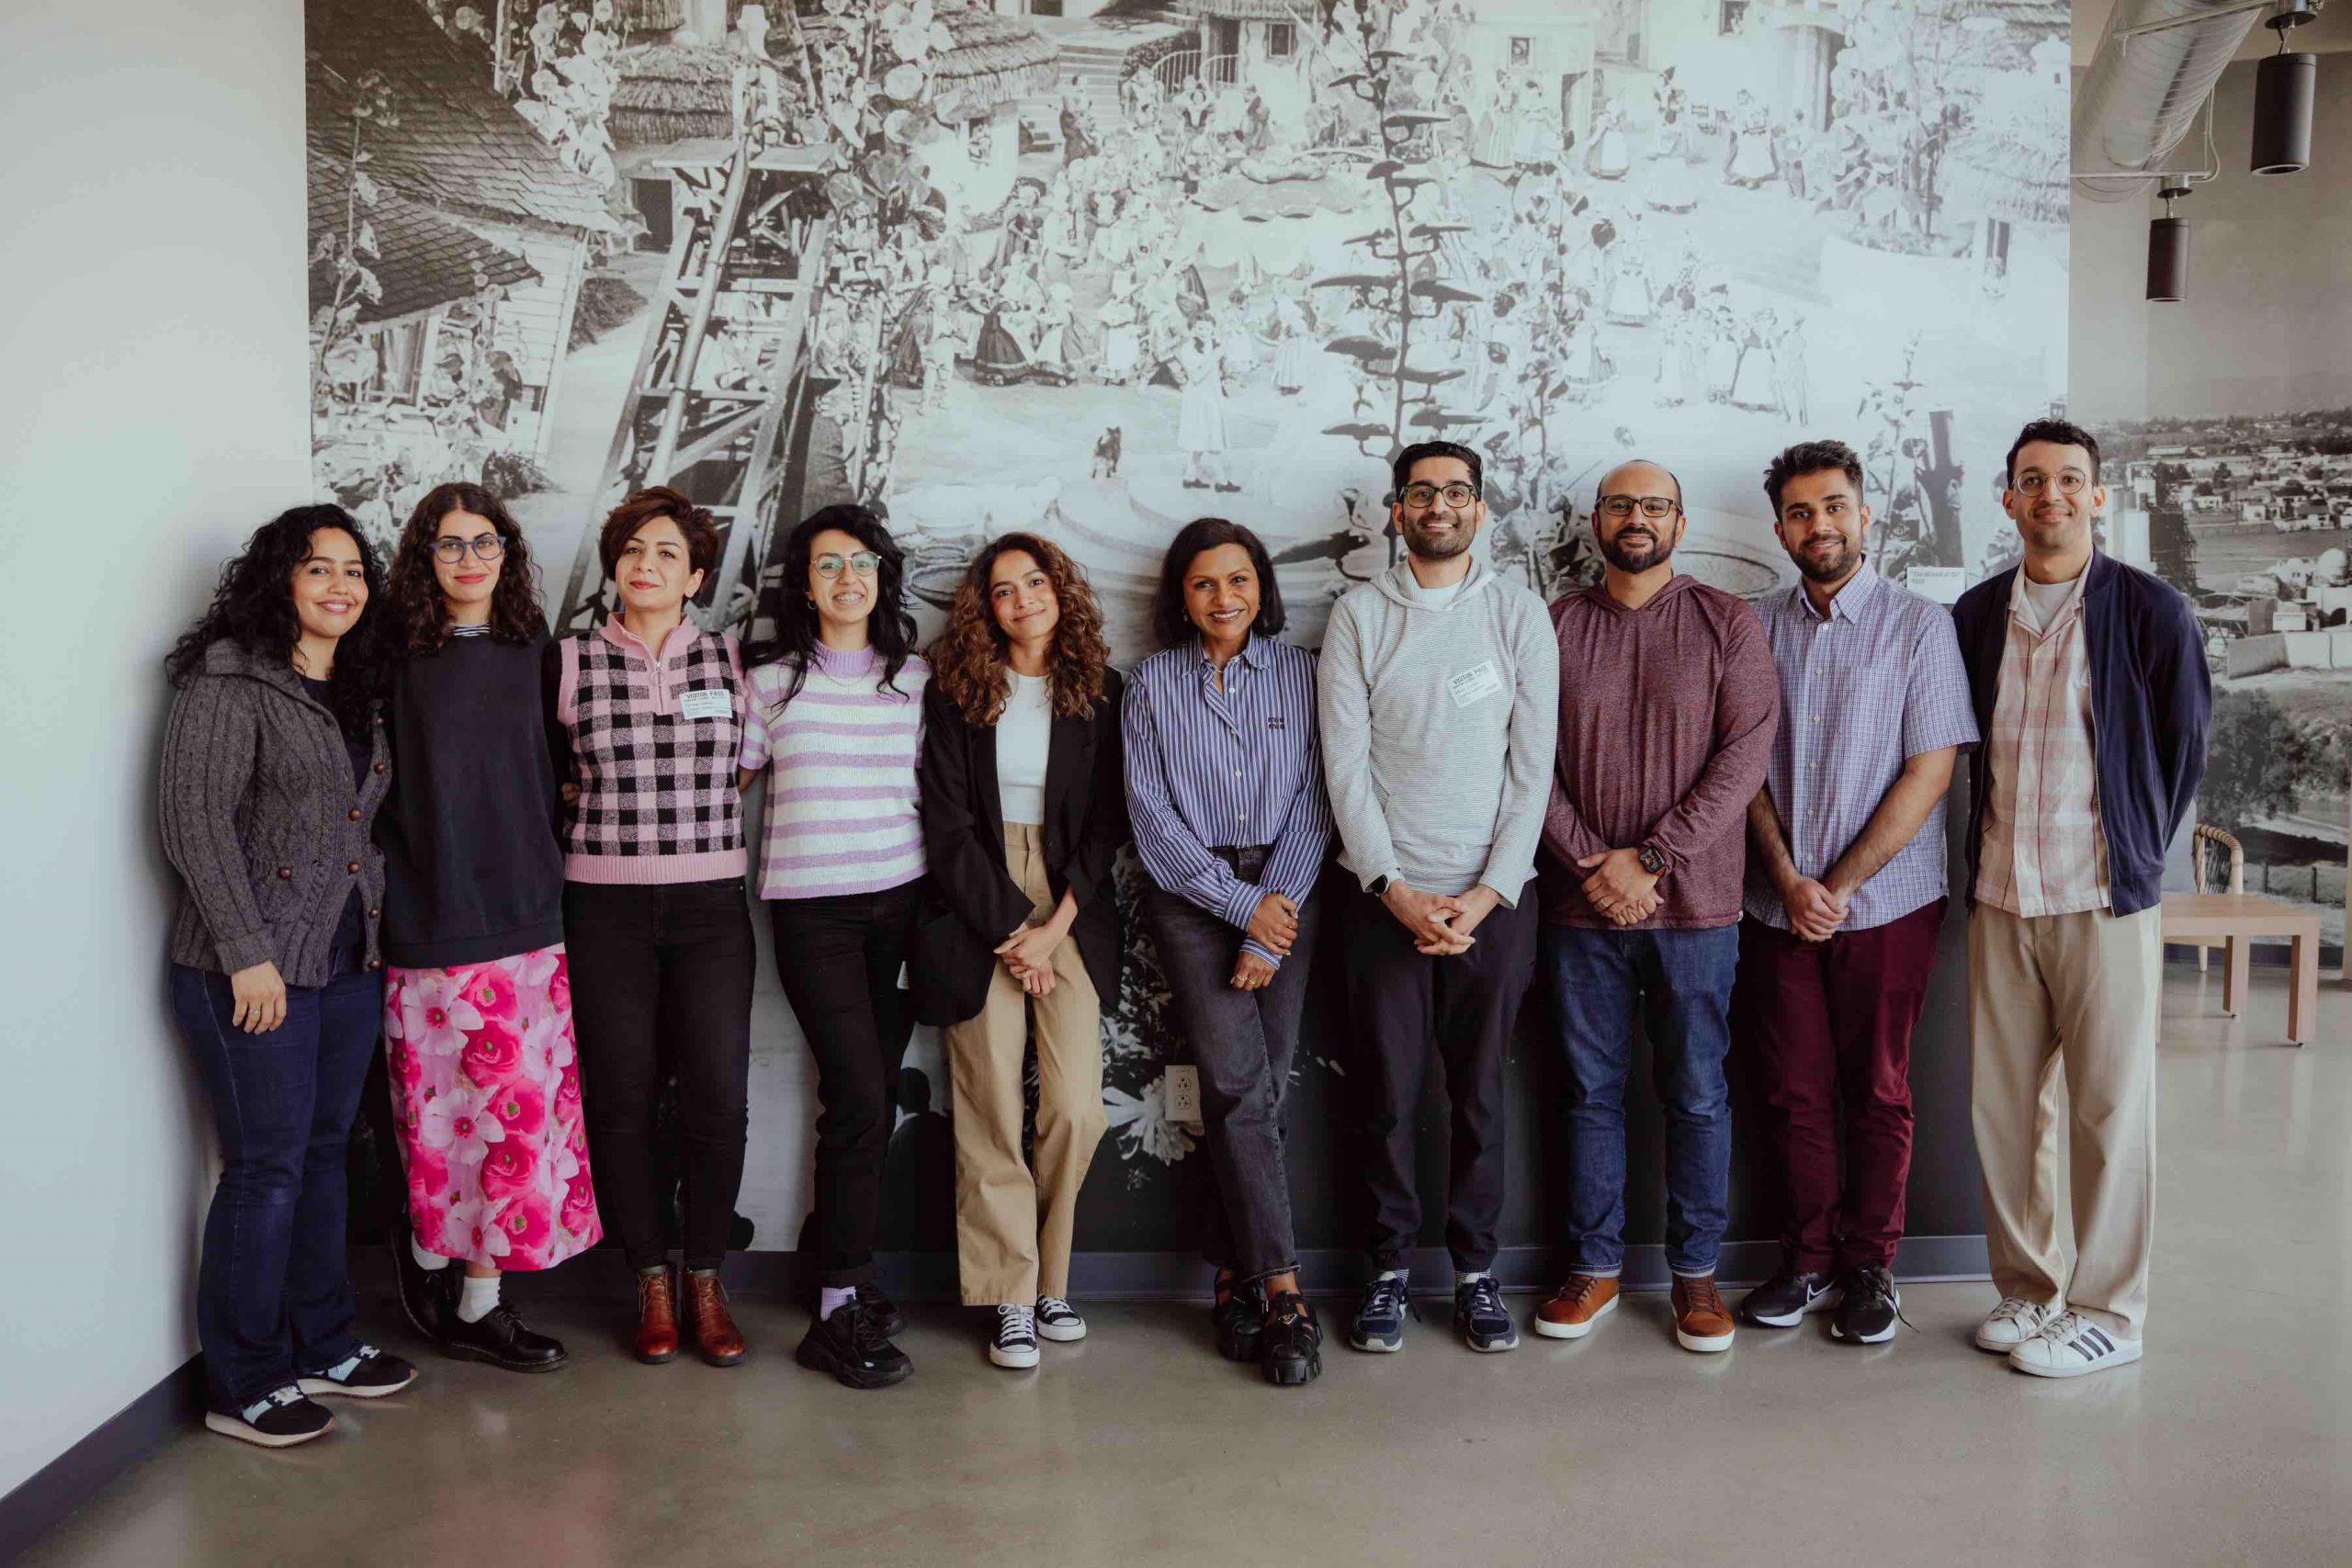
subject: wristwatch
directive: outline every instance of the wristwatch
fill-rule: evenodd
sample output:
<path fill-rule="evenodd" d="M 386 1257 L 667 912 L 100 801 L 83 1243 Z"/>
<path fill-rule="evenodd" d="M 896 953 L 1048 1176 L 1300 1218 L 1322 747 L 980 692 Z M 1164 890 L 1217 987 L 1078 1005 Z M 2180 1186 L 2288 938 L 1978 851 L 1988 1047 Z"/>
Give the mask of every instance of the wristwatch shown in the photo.
<path fill-rule="evenodd" d="M 1661 875 L 1666 868 L 1666 861 L 1661 852 L 1654 847 L 1646 845 L 1640 848 L 1637 853 L 1637 861 L 1643 871 L 1654 877 Z"/>
<path fill-rule="evenodd" d="M 1373 879 L 1366 886 L 1366 891 L 1375 898 L 1383 897 L 1394 880 L 1391 875 L 1384 874 Z"/>

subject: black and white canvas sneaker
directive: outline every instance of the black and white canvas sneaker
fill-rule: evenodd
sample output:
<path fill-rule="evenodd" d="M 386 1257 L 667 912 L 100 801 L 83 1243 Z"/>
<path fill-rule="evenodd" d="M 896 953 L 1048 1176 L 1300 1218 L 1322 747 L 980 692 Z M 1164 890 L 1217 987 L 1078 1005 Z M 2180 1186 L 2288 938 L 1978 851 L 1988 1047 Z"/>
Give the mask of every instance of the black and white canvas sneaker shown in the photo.
<path fill-rule="evenodd" d="M 996 1319 L 989 1351 L 989 1359 L 997 1366 L 1017 1370 L 1035 1368 L 1041 1361 L 1033 1307 L 1022 1304 L 1006 1303 L 996 1306 Z"/>
<path fill-rule="evenodd" d="M 1039 1296 L 1034 1307 L 1036 1333 L 1045 1339 L 1059 1343 L 1082 1340 L 1088 1333 L 1085 1321 L 1066 1300 L 1053 1296 Z"/>
<path fill-rule="evenodd" d="M 1837 1303 L 1837 1288 L 1827 1271 L 1801 1270 L 1786 1263 L 1764 1283 L 1747 1292 L 1736 1313 L 1741 1321 L 1759 1326 L 1784 1328 L 1798 1326 L 1808 1314 L 1828 1309 Z"/>
<path fill-rule="evenodd" d="M 288 1383 L 235 1412 L 209 1411 L 204 1421 L 209 1430 L 261 1447 L 276 1449 L 299 1445 L 325 1435 L 334 1425 L 333 1414 L 303 1394 L 298 1386 Z"/>

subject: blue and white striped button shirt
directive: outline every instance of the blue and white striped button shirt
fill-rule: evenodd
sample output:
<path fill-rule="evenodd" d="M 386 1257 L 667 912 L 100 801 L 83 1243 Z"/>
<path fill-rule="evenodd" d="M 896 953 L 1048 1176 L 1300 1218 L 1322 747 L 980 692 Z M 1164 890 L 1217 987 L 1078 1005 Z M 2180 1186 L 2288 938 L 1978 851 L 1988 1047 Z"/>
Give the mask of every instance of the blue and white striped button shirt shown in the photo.
<path fill-rule="evenodd" d="M 1224 691 L 1198 642 L 1150 655 L 1134 670 L 1122 709 L 1128 805 L 1135 839 L 1144 867 L 1159 885 L 1244 930 L 1262 894 L 1278 891 L 1302 906 L 1313 889 L 1331 836 L 1332 819 L 1323 780 L 1317 731 L 1314 657 L 1302 649 L 1253 635 L 1226 667 Z M 1210 850 L 1272 847 L 1258 885 L 1243 883 Z M 1281 961 L 1253 941 L 1242 947 L 1277 964 Z"/>
<path fill-rule="evenodd" d="M 1783 715 L 1768 769 L 1767 785 L 1800 874 L 1820 880 L 1859 836 L 1911 756 L 1979 739 L 1953 622 L 1945 607 L 1881 578 L 1866 561 L 1833 599 L 1827 617 L 1815 613 L 1802 583 L 1757 603 L 1780 677 Z M 1844 931 L 1887 924 L 1946 895 L 1945 801 L 1939 799 L 1915 837 L 1851 896 Z M 1788 916 L 1760 855 L 1749 854 L 1745 903 L 1746 913 L 1778 929 L 1789 930 Z"/>

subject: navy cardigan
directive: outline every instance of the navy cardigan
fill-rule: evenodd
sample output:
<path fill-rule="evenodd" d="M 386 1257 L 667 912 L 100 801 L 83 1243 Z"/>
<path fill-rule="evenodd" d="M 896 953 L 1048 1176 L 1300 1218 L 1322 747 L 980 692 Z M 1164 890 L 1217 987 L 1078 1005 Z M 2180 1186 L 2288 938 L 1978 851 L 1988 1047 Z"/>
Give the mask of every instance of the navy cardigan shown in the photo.
<path fill-rule="evenodd" d="M 2212 697 L 2199 625 L 2186 596 L 2158 578 L 2095 552 L 2084 592 L 2085 630 L 2091 670 L 2093 724 L 2100 826 L 2106 841 L 2111 910 L 2120 917 L 2157 905 L 2166 848 L 2189 810 L 2205 768 Z M 1971 814 L 1966 839 L 1969 903 L 1973 906 L 1985 800 L 1990 788 L 1990 739 L 2014 584 L 2019 566 L 1986 580 L 1962 595 L 1953 612 L 1980 734 L 1987 739 L 1973 751 Z"/>

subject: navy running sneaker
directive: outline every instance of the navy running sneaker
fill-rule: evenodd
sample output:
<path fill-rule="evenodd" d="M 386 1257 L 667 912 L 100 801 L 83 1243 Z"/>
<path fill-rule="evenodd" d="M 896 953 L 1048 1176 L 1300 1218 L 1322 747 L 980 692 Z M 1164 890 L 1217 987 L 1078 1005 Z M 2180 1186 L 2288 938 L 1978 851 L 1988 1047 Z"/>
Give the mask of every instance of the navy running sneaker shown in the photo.
<path fill-rule="evenodd" d="M 1408 1296 L 1408 1275 L 1401 1270 L 1377 1277 L 1369 1283 L 1351 1327 L 1350 1343 L 1357 1350 L 1377 1353 L 1392 1353 L 1402 1349 L 1405 1318 L 1408 1314 L 1419 1317 Z"/>
<path fill-rule="evenodd" d="M 1457 1284 L 1454 1295 L 1453 1326 L 1470 1350 L 1490 1353 L 1514 1349 L 1520 1342 L 1517 1323 L 1502 1301 L 1499 1284 L 1491 1273 Z"/>

